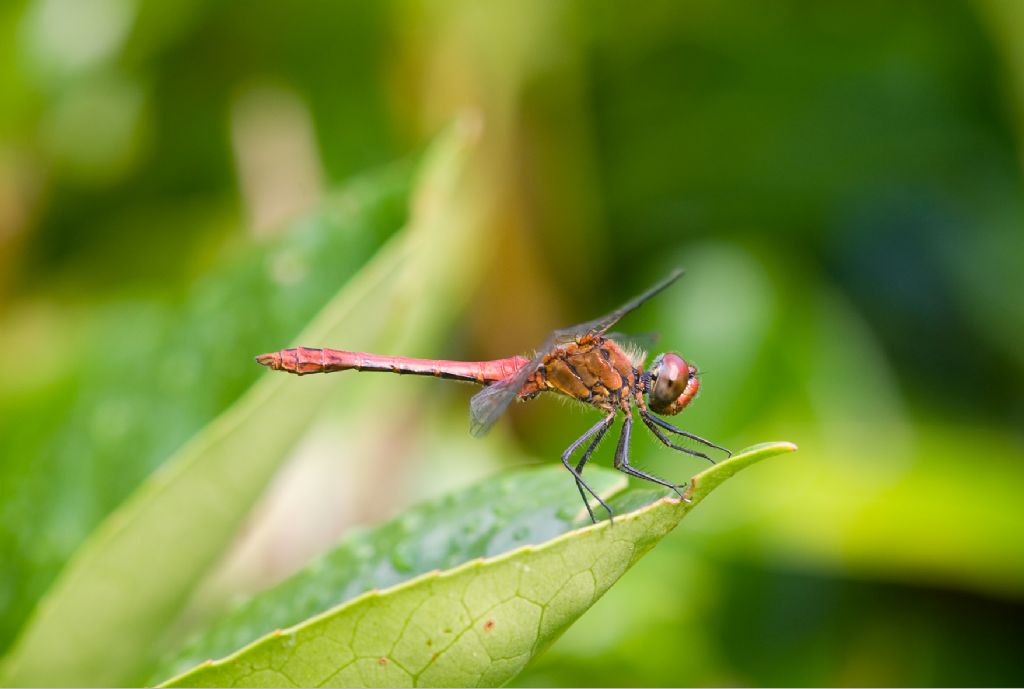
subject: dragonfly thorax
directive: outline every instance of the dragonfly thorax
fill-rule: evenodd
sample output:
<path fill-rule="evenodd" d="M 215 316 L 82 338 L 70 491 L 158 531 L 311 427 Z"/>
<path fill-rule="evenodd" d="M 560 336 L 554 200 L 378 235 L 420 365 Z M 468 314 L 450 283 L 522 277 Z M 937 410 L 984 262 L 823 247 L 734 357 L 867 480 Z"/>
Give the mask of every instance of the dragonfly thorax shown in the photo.
<path fill-rule="evenodd" d="M 669 352 L 658 356 L 653 362 L 649 372 L 650 380 L 648 387 L 648 404 L 654 412 L 664 415 L 675 415 L 691 402 L 697 393 L 699 386 L 696 367 L 690 365 L 678 354 Z"/>

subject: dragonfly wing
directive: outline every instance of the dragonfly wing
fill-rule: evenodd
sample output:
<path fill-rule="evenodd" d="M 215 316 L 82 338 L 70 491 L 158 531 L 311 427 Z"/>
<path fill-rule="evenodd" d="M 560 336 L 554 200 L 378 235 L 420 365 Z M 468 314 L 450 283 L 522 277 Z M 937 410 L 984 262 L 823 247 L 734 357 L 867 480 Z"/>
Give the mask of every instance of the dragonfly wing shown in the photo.
<path fill-rule="evenodd" d="M 600 318 L 585 322 L 572 327 L 555 331 L 554 336 L 557 342 L 568 342 L 589 334 L 604 334 L 614 325 L 625 316 L 670 286 L 683 275 L 683 269 L 676 269 L 666 277 L 642 294 L 633 299 L 614 311 Z"/>
<path fill-rule="evenodd" d="M 652 332 L 633 334 L 628 335 L 620 332 L 608 332 L 605 337 L 618 345 L 626 354 L 635 367 L 643 368 L 648 355 L 655 350 L 659 334 Z"/>
<path fill-rule="evenodd" d="M 539 368 L 550 346 L 546 348 L 542 348 L 540 353 L 513 374 L 507 378 L 484 388 L 473 396 L 470 403 L 471 421 L 471 432 L 473 436 L 478 437 L 485 435 L 513 401 L 517 398 L 520 392 L 532 374 Z"/>
<path fill-rule="evenodd" d="M 606 334 L 607 339 L 612 340 L 621 347 L 641 350 L 649 352 L 655 348 L 660 336 L 659 333 L 653 332 L 634 333 L 630 334 L 615 331 Z"/>

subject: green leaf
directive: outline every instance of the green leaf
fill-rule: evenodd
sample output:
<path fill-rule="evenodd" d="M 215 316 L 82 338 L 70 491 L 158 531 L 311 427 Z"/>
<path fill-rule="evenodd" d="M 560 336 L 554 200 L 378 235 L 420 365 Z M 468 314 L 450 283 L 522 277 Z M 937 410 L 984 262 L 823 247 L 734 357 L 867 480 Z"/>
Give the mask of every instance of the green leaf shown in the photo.
<path fill-rule="evenodd" d="M 578 493 L 560 466 L 523 470 L 483 483 L 447 500 L 423 506 L 374 531 L 349 537 L 337 550 L 283 584 L 255 598 L 188 648 L 178 662 L 216 655 L 231 641 L 251 640 L 250 632 L 273 630 L 228 657 L 208 661 L 166 682 L 164 686 L 496 686 L 506 683 L 596 601 L 631 566 L 716 487 L 739 470 L 774 455 L 796 449 L 790 443 L 758 445 L 695 476 L 688 491 L 689 504 L 648 489 L 627 492 L 613 502 L 620 509 L 631 504 L 633 511 L 620 513 L 613 521 L 570 530 L 579 514 Z M 592 475 L 606 493 L 617 486 L 610 471 L 595 469 Z M 384 590 L 372 588 L 391 583 L 403 568 L 413 578 Z M 547 535 L 550 539 L 536 544 L 535 538 Z M 297 624 L 286 622 L 309 615 Z"/>
<path fill-rule="evenodd" d="M 84 316 L 69 307 L 54 317 L 63 326 L 39 338 L 48 344 L 34 355 L 48 362 L 44 377 L 19 364 L 27 341 L 11 337 L 0 343 L 0 496 L 0 560 L 5 563 L 0 575 L 0 649 L 6 649 L 34 606 L 92 530 L 195 434 L 240 398 L 265 372 L 247 356 L 289 342 L 406 222 L 414 166 L 403 162 L 362 176 L 327 196 L 319 206 L 288 224 L 274 240 L 223 249 L 211 266 L 180 295 L 128 293 L 85 308 Z M 20 376 L 23 384 L 12 389 L 5 384 Z"/>
<path fill-rule="evenodd" d="M 290 627 L 373 589 L 386 588 L 431 571 L 451 569 L 471 559 L 495 556 L 524 545 L 541 543 L 574 528 L 584 509 L 573 483 L 561 465 L 506 473 L 485 481 L 459 493 L 423 503 L 387 523 L 373 529 L 353 531 L 338 547 L 283 583 L 250 599 L 209 629 L 153 676 L 157 681 L 192 667 L 207 659 L 225 656 L 276 629 Z M 587 476 L 592 487 L 602 495 L 610 495 L 626 488 L 624 475 L 598 468 Z"/>
<path fill-rule="evenodd" d="M 44 597 L 3 665 L 3 679 L 14 685 L 110 685 L 140 682 L 151 668 L 161 640 L 200 579 L 215 565 L 289 450 L 319 411 L 333 386 L 322 384 L 297 385 L 294 377 L 265 373 L 241 399 L 196 435 L 101 524 L 67 566 L 49 593 Z M 481 264 L 472 213 L 459 199 L 474 131 L 456 126 L 431 152 L 422 172 L 410 225 L 390 242 L 341 290 L 300 337 L 304 343 L 344 341 L 353 348 L 402 347 L 415 336 L 420 347 L 439 335 L 469 293 Z M 239 351 L 235 354 L 256 368 L 251 358 L 259 351 Z M 448 259 L 457 249 L 466 260 L 453 262 Z"/>

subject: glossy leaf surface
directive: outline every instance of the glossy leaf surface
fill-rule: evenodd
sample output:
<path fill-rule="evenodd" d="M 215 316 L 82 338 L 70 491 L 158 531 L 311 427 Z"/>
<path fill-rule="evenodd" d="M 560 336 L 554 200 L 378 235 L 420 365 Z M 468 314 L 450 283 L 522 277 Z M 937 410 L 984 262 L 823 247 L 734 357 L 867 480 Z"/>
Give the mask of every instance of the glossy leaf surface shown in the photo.
<path fill-rule="evenodd" d="M 332 598 L 341 599 L 362 587 L 361 595 L 291 626 L 276 629 L 225 659 L 207 661 L 168 682 L 167 686 L 498 686 L 507 682 L 597 600 L 633 564 L 671 530 L 716 487 L 742 469 L 768 457 L 796 449 L 789 443 L 756 446 L 693 477 L 688 504 L 647 489 L 628 491 L 613 502 L 619 513 L 613 525 L 607 521 L 573 530 L 573 514 L 578 519 L 578 494 L 560 466 L 519 471 L 472 488 L 447 500 L 422 507 L 372 533 L 350 538 L 340 548 L 281 586 L 260 595 L 186 653 L 201 658 L 203 649 L 221 649 L 227 639 L 241 640 L 247 631 L 288 619 L 288 611 L 308 613 Z M 384 585 L 393 580 L 396 556 L 415 573 L 438 563 L 459 565 L 440 571 L 429 571 L 388 589 L 367 588 L 377 580 L 365 574 L 382 567 Z M 594 470 L 593 474 L 605 490 L 620 484 L 608 470 Z M 546 533 L 553 538 L 533 545 L 516 546 Z M 501 516 L 494 508 L 495 496 L 501 496 Z M 455 527 L 440 525 L 451 517 Z"/>

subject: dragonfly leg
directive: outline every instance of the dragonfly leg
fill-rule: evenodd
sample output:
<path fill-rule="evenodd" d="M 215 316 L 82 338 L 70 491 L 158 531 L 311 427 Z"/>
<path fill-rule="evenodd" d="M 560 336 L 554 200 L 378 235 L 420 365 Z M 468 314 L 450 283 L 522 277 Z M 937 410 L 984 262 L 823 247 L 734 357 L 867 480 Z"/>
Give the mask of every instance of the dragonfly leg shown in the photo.
<path fill-rule="evenodd" d="M 568 447 L 561 457 L 564 466 L 573 475 L 579 491 L 592 522 L 597 523 L 588 499 L 584 493 L 584 489 L 599 502 L 609 515 L 609 520 L 613 520 L 613 513 L 608 505 L 589 485 L 581 476 L 582 469 L 600 440 L 614 421 L 614 412 L 596 424 Z M 596 436 L 585 451 L 578 465 L 574 467 L 569 460 L 572 455 L 582 444 L 595 435 Z"/>
<path fill-rule="evenodd" d="M 634 467 L 629 462 L 629 446 L 632 424 L 632 417 L 626 415 L 616 452 L 614 463 L 615 468 L 628 475 L 643 479 L 671 489 L 682 499 L 686 499 L 678 486 Z"/>
<path fill-rule="evenodd" d="M 643 414 L 642 417 L 644 422 L 651 431 L 662 443 L 671 448 L 684 453 L 703 458 L 712 464 L 716 464 L 714 460 L 704 453 L 693 450 L 674 444 L 655 424 L 653 417 Z"/>
<path fill-rule="evenodd" d="M 668 431 L 690 439 L 705 445 L 722 451 L 731 457 L 733 453 L 727 449 L 717 445 L 701 437 L 682 430 L 652 414 L 647 413 L 643 416 L 662 428 Z M 680 448 L 676 448 L 691 454 L 701 456 L 710 461 L 714 462 L 702 454 Z"/>
<path fill-rule="evenodd" d="M 591 509 L 589 502 L 584 492 L 581 475 L 583 469 L 590 457 L 597 447 L 603 437 L 609 429 L 614 421 L 614 415 L 610 415 L 602 423 L 599 428 L 590 444 L 584 452 L 580 460 L 575 467 L 575 475 L 579 477 L 576 482 L 580 495 L 590 515 L 592 522 L 596 523 L 596 520 Z M 611 511 L 605 503 L 605 507 L 609 512 L 609 518 L 611 519 Z"/>

